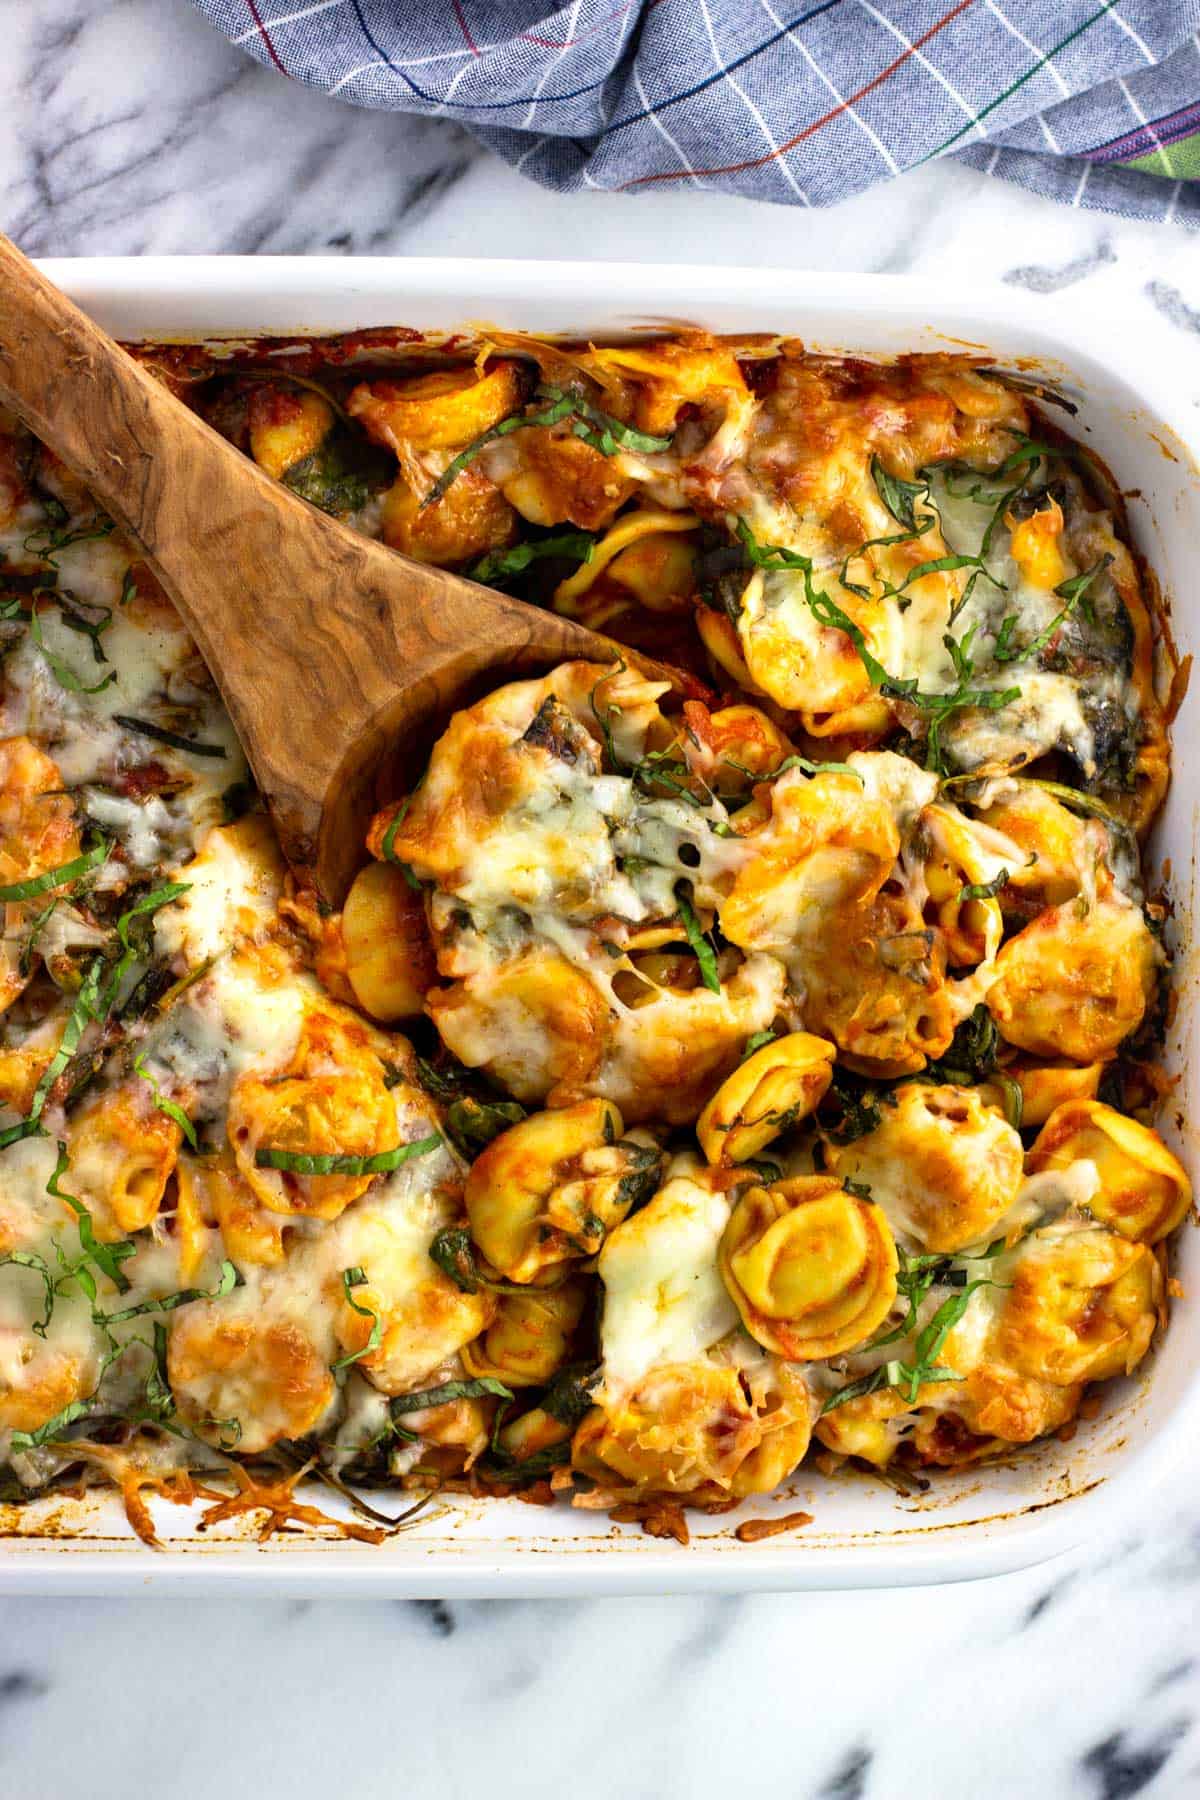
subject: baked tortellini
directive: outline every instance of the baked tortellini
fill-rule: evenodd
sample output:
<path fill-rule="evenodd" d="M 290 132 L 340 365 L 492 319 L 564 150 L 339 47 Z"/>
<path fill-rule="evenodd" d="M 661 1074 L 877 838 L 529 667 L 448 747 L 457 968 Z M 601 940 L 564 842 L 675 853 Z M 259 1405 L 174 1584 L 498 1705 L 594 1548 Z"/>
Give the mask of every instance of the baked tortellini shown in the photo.
<path fill-rule="evenodd" d="M 527 1292 L 501 1295 L 497 1300 L 495 1316 L 486 1332 L 463 1350 L 463 1365 L 473 1377 L 494 1377 L 514 1388 L 545 1386 L 566 1360 L 572 1336 L 580 1323 L 589 1297 L 584 1283 L 566 1279 L 551 1289 L 531 1287 Z"/>
<path fill-rule="evenodd" d="M 465 1203 L 474 1239 L 489 1262 L 512 1282 L 538 1282 L 573 1260 L 594 1255 L 636 1202 L 655 1189 L 662 1156 L 656 1143 L 624 1138 L 621 1114 L 609 1101 L 592 1100 L 530 1116 L 501 1134 L 478 1157 L 467 1176 Z"/>
<path fill-rule="evenodd" d="M 242 1177 L 264 1206 L 274 1211 L 332 1219 L 370 1187 L 371 1173 L 308 1172 L 306 1162 L 330 1156 L 368 1161 L 392 1147 L 396 1140 L 396 1105 L 387 1083 L 386 1070 L 356 1020 L 344 1021 L 324 1011 L 315 1011 L 309 1017 L 292 1060 L 284 1070 L 244 1073 L 235 1085 L 229 1101 L 227 1134 Z M 263 1152 L 281 1152 L 295 1167 L 267 1160 Z"/>
<path fill-rule="evenodd" d="M 1099 1386 L 1138 1373 L 1179 1289 L 1169 1261 L 1192 1191 L 1166 1135 L 1174 915 L 1139 852 L 1169 780 L 1168 713 L 1182 691 L 1100 469 L 1041 421 L 1024 383 L 947 353 L 882 364 L 806 354 L 793 338 L 725 340 L 694 330 L 613 346 L 496 329 L 468 341 L 392 332 L 222 352 L 143 345 L 133 353 L 264 473 L 362 535 L 604 633 L 593 657 L 548 668 L 530 653 L 379 765 L 361 864 L 342 893 L 285 860 L 212 677 L 145 559 L 59 460 L 0 412 L 0 1454 L 10 1492 L 110 1479 L 141 1536 L 153 1540 L 155 1494 L 201 1499 L 212 1524 L 246 1511 L 264 1535 L 321 1521 L 299 1473 L 320 1474 L 345 1532 L 381 1538 L 394 1527 L 359 1487 L 566 1499 L 685 1539 L 684 1507 L 721 1512 L 791 1481 L 814 1443 L 822 1477 L 849 1466 L 965 1469 L 1092 1416 Z"/>
<path fill-rule="evenodd" d="M 740 1163 L 757 1156 L 775 1137 L 812 1113 L 832 1081 L 835 1046 L 806 1032 L 790 1033 L 749 1052 L 713 1096 L 696 1121 L 696 1134 L 710 1164 Z"/>
<path fill-rule="evenodd" d="M 805 992 L 803 1019 L 809 1030 L 833 1040 L 847 1069 L 887 1079 L 917 1072 L 949 1050 L 957 1020 L 955 1002 L 947 978 L 945 944 L 939 932 L 926 926 L 923 917 L 906 896 L 882 893 L 869 906 L 845 908 L 829 914 L 828 935 L 807 945 L 792 970 Z"/>
<path fill-rule="evenodd" d="M 837 1454 L 884 1465 L 900 1456 L 939 1466 L 968 1466 L 1010 1445 L 1030 1442 L 1074 1418 L 1086 1384 L 1132 1373 L 1144 1357 L 1161 1314 L 1164 1282 L 1154 1254 L 1071 1212 L 992 1260 L 968 1262 L 971 1282 L 980 1284 L 958 1321 L 943 1336 L 936 1360 L 923 1370 L 905 1362 L 899 1384 L 877 1382 L 870 1371 L 827 1399 L 815 1432 L 822 1443 Z"/>
<path fill-rule="evenodd" d="M 427 1005 L 443 1040 L 460 1060 L 506 1086 L 522 1100 L 566 1106 L 591 1095 L 612 1100 L 631 1123 L 653 1114 L 675 1124 L 694 1119 L 714 1083 L 733 1067 L 747 1038 L 770 1026 L 784 999 L 786 972 L 774 958 L 707 947 L 713 962 L 657 956 L 666 944 L 689 945 L 707 929 L 747 854 L 724 804 L 704 788 L 703 750 L 668 723 L 658 704 L 666 688 L 625 670 L 581 663 L 566 665 L 541 681 L 511 684 L 456 717 L 434 750 L 427 774 L 404 811 L 380 815 L 370 837 L 376 854 L 397 859 L 433 885 L 426 906 L 439 972 L 450 985 L 431 989 Z"/>
<path fill-rule="evenodd" d="M 697 1363 L 654 1368 L 632 1389 L 591 1412 L 575 1434 L 572 1459 L 575 1470 L 595 1481 L 605 1502 L 656 1494 L 718 1504 L 775 1489 L 805 1456 L 811 1436 L 811 1403 L 806 1385 L 787 1363 L 777 1362 L 749 1372 L 712 1358 Z"/>
<path fill-rule="evenodd" d="M 230 1306 L 216 1300 L 197 1303 L 175 1320 L 169 1336 L 167 1372 L 182 1420 L 203 1441 L 253 1454 L 283 1439 L 301 1438 L 317 1427 L 333 1403 L 337 1392 L 328 1353 L 303 1318 L 261 1311 L 251 1290 L 242 1290 Z"/>
<path fill-rule="evenodd" d="M 1140 1026 L 1155 987 L 1161 952 L 1140 911 L 1131 904 L 1112 898 L 1089 904 L 1066 903 L 1048 908 L 1002 946 L 996 960 L 996 978 L 986 1002 L 1005 1040 L 1036 1055 L 1062 1055 L 1083 1064 L 1106 1059 Z"/>
<path fill-rule="evenodd" d="M 764 1347 L 795 1362 L 819 1361 L 835 1356 L 868 1339 L 889 1313 L 896 1295 L 896 1249 L 887 1220 L 877 1205 L 824 1176 L 811 1176 L 749 1188 L 739 1196 L 722 1237 L 719 1253 L 720 1273 L 750 1335 Z"/>
<path fill-rule="evenodd" d="M 1131 1373 L 1146 1353 L 1158 1320 L 1163 1288 L 1160 1265 L 1149 1249 L 1101 1226 L 1055 1227 L 1036 1235 L 1016 1261 L 996 1328 L 996 1353 L 1019 1372 L 1060 1387 Z"/>
<path fill-rule="evenodd" d="M 155 1108 L 152 1092 L 146 1084 L 137 1080 L 120 1084 L 84 1100 L 70 1123 L 66 1143 L 77 1197 L 93 1214 L 97 1234 L 103 1240 L 120 1240 L 125 1234 L 147 1228 L 157 1218 L 182 1142 L 182 1128 L 170 1115 Z"/>
<path fill-rule="evenodd" d="M 718 1269 L 719 1247 L 733 1211 L 717 1173 L 684 1156 L 668 1170 L 668 1179 L 646 1206 L 613 1232 L 598 1261 L 606 1300 L 600 1336 L 602 1359 L 595 1403 L 574 1434 L 571 1466 L 597 1481 L 603 1494 L 625 1499 L 656 1493 L 717 1502 L 773 1488 L 803 1457 L 811 1434 L 813 1402 L 802 1372 L 763 1351 L 738 1326 L 738 1313 Z"/>
<path fill-rule="evenodd" d="M 897 1233 L 922 1250 L 951 1254 L 986 1239 L 1000 1227 L 1017 1200 L 1025 1169 L 1021 1137 L 998 1109 L 988 1104 L 977 1088 L 909 1081 L 892 1089 L 876 1129 L 833 1155 L 833 1166 L 841 1176 L 866 1185 Z"/>
<path fill-rule="evenodd" d="M 1031 1173 L 1068 1169 L 1079 1163 L 1091 1163 L 1098 1174 L 1099 1185 L 1088 1201 L 1088 1211 L 1115 1233 L 1152 1246 L 1174 1231 L 1187 1215 L 1191 1205 L 1191 1185 L 1183 1168 L 1156 1132 L 1100 1102 L 1086 1099 L 1064 1102 L 1050 1114 L 1029 1153 L 1028 1166 Z"/>
<path fill-rule="evenodd" d="M 436 974 L 421 901 L 399 867 L 386 863 L 370 863 L 356 876 L 345 901 L 341 924 L 347 978 L 356 1003 L 373 1019 L 389 1023 L 420 1016 L 427 993 Z"/>

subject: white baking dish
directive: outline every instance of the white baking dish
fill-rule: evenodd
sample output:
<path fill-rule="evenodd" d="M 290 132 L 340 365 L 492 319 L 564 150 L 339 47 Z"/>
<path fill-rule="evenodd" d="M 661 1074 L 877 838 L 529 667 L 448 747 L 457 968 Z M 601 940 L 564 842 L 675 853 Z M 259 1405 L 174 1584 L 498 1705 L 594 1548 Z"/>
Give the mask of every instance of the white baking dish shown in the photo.
<path fill-rule="evenodd" d="M 1200 1424 L 1200 1307 L 1179 1304 L 1162 1348 L 1132 1382 L 1109 1385 L 1103 1412 L 1066 1443 L 1053 1441 L 998 1467 L 939 1478 L 922 1499 L 903 1499 L 878 1480 L 799 1473 L 784 1495 L 718 1518 L 696 1515 L 691 1547 L 659 1542 L 598 1515 L 511 1502 L 450 1502 L 380 1548 L 287 1536 L 259 1549 L 246 1522 L 238 1533 L 197 1539 L 187 1511 L 154 1503 L 167 1554 L 155 1556 L 132 1539 L 118 1500 L 101 1494 L 1 1513 L 0 1592 L 222 1591 L 235 1586 L 295 1593 L 474 1596 L 886 1585 L 984 1576 L 1043 1560 L 1149 1506 Z M 611 264 L 264 258 L 152 258 L 48 261 L 46 271 L 114 333 L 128 340 L 327 332 L 398 323 L 438 333 L 475 322 L 580 335 L 614 335 L 648 324 L 694 322 L 722 331 L 785 331 L 815 348 L 887 357 L 907 350 L 981 350 L 991 362 L 1051 377 L 1080 404 L 1073 431 L 1100 453 L 1128 493 L 1133 536 L 1170 597 L 1188 593 L 1200 530 L 1200 480 L 1185 441 L 1195 404 L 1172 356 L 1111 314 L 1082 318 L 1065 306 L 1003 290 L 971 291 L 905 279 Z M 1172 1128 L 1194 1170 L 1200 1095 L 1195 1077 L 1196 969 L 1188 928 L 1194 909 L 1200 707 L 1185 707 L 1175 733 L 1177 776 L 1151 858 L 1169 857 L 1179 918 L 1179 1012 L 1170 1053 L 1182 1110 L 1197 1122 Z M 732 1536 L 741 1517 L 800 1510 L 813 1514 L 809 1527 L 749 1545 Z M 1200 1292 L 1200 1235 L 1184 1227 L 1176 1271 L 1193 1293 Z M 1182 653 L 1192 645 L 1192 620 L 1176 612 L 1173 625 Z M 325 1489 L 311 1496 L 329 1511 Z"/>

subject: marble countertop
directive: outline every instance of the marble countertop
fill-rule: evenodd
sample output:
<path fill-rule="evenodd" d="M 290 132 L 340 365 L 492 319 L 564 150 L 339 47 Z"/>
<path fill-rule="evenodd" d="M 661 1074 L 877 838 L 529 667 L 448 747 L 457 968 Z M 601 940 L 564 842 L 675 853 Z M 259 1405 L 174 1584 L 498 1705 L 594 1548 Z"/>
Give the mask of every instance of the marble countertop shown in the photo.
<path fill-rule="evenodd" d="M 1186 1478 L 1119 1538 L 1018 1576 L 937 1589 L 768 1597 L 575 1602 L 410 1603 L 6 1601 L 0 1664 L 0 1764 L 8 1793 L 119 1795 L 152 1767 L 192 1800 L 235 1794 L 458 1797 L 487 1788 L 533 1800 L 562 1792 L 653 1800 L 752 1792 L 805 1800 L 898 1800 L 933 1792 L 999 1800 L 1153 1800 L 1200 1791 L 1200 1700 L 1196 1608 L 1200 1590 L 1200 1503 Z M 946 162 L 822 214 L 688 192 L 564 199 L 531 187 L 446 123 L 367 113 L 317 98 L 241 57 L 181 0 L 0 0 L 0 224 L 31 254 L 262 252 L 624 258 L 773 267 L 915 272 L 1002 279 L 1040 295 L 1073 290 L 1085 308 L 1120 295 L 1143 330 L 1163 335 L 1200 400 L 1200 237 L 1058 207 Z"/>

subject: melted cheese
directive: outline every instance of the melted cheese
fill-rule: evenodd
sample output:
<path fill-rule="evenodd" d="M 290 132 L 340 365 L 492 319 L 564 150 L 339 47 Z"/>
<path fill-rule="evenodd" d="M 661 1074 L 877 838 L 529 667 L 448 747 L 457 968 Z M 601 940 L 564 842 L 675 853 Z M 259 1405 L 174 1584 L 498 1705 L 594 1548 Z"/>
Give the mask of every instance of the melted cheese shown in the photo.
<path fill-rule="evenodd" d="M 612 1233 L 600 1256 L 599 1271 L 606 1292 L 601 1337 L 605 1389 L 610 1397 L 657 1366 L 694 1361 L 737 1326 L 740 1319 L 717 1270 L 717 1249 L 731 1210 L 727 1197 L 697 1180 L 698 1170 L 685 1166 L 669 1180 L 652 1201 Z"/>

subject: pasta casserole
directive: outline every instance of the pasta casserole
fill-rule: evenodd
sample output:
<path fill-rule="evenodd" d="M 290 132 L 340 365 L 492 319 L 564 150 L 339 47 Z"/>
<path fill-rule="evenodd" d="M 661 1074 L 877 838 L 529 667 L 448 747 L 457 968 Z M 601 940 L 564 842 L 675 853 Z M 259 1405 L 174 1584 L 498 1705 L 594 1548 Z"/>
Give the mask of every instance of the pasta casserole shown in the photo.
<path fill-rule="evenodd" d="M 204 1504 L 206 1523 L 252 1514 L 264 1532 L 332 1522 L 297 1487 L 316 1476 L 350 1503 L 353 1536 L 382 1539 L 413 1511 L 380 1508 L 378 1489 L 556 1497 L 686 1539 L 686 1507 L 718 1512 L 785 1485 L 808 1457 L 825 1471 L 873 1469 L 902 1484 L 1014 1452 L 1094 1411 L 1099 1385 L 1134 1372 L 1167 1319 L 1170 1239 L 1191 1208 L 1189 1178 L 1154 1126 L 1171 1088 L 1157 1057 L 1170 1008 L 1167 896 L 1152 886 L 1140 852 L 1169 783 L 1168 720 L 1182 685 L 1106 471 L 1047 414 L 1050 397 L 963 358 L 828 359 L 776 338 L 571 345 L 506 334 L 450 345 L 398 333 L 214 353 L 161 346 L 137 352 L 221 433 L 302 497 L 395 549 L 573 616 L 612 640 L 613 656 L 499 683 L 447 721 L 410 792 L 381 797 L 354 885 L 335 911 L 303 868 L 286 869 L 215 685 L 148 566 L 64 467 L 11 419 L 0 419 L 0 1477 L 8 1503 L 88 1481 L 115 1484 L 141 1537 L 157 1542 L 147 1496 Z"/>

